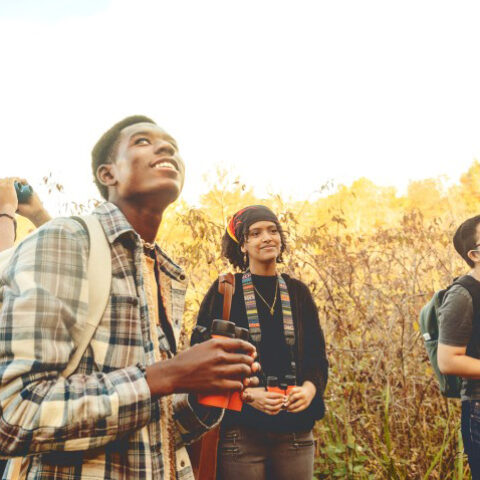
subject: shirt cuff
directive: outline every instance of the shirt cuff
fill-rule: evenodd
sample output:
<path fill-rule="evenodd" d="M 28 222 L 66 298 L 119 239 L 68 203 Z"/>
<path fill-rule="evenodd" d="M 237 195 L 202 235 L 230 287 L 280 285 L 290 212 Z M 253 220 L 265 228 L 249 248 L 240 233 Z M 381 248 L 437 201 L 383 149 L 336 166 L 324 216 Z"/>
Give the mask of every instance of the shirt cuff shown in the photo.
<path fill-rule="evenodd" d="M 218 425 L 222 419 L 224 410 L 219 408 L 203 406 L 197 403 L 195 394 L 177 394 L 174 398 L 174 416 L 178 430 L 184 443 L 191 443 L 199 438 L 210 429 Z"/>

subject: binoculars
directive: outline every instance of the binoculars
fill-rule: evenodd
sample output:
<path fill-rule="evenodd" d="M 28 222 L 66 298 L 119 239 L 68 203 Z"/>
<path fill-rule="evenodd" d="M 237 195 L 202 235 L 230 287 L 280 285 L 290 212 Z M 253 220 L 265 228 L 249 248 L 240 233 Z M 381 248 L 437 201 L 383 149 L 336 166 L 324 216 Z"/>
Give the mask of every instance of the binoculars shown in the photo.
<path fill-rule="evenodd" d="M 18 202 L 21 203 L 27 203 L 33 193 L 33 188 L 28 184 L 23 184 L 17 181 L 14 182 L 14 186 L 17 196 Z"/>
<path fill-rule="evenodd" d="M 219 338 L 223 337 L 232 338 L 239 338 L 246 341 L 250 341 L 250 338 L 248 329 L 236 327 L 234 323 L 226 320 L 215 319 L 212 323 L 210 331 L 206 328 L 202 326 L 196 326 L 192 334 L 191 344 L 201 343 L 211 338 Z M 203 405 L 217 407 L 239 412 L 242 410 L 243 404 L 240 392 L 233 392 L 229 393 L 212 395 L 197 395 L 197 402 Z M 291 362 L 291 374 L 285 375 L 282 382 L 275 376 L 268 376 L 266 379 L 266 390 L 270 392 L 275 392 L 284 395 L 289 395 L 292 389 L 297 385 L 296 370 L 295 362 Z"/>
<path fill-rule="evenodd" d="M 291 391 L 296 385 L 296 375 L 285 375 L 283 382 L 279 382 L 278 377 L 274 376 L 267 376 L 267 382 L 266 387 L 267 391 L 279 393 L 285 395 L 289 395 Z"/>
<path fill-rule="evenodd" d="M 196 326 L 192 335 L 192 344 L 208 340 L 210 338 L 219 338 L 223 337 L 232 338 L 239 338 L 249 342 L 249 330 L 238 327 L 232 322 L 224 320 L 214 319 L 209 333 L 205 327 Z M 240 392 L 233 392 L 229 393 L 212 395 L 197 395 L 197 402 L 203 405 L 227 409 L 240 412 L 243 406 L 241 398 Z"/>
<path fill-rule="evenodd" d="M 288 396 L 297 383 L 296 380 L 296 375 L 285 375 L 283 381 L 280 383 L 278 377 L 274 376 L 268 376 L 266 380 L 266 390 L 270 392 L 280 393 L 280 394 Z"/>

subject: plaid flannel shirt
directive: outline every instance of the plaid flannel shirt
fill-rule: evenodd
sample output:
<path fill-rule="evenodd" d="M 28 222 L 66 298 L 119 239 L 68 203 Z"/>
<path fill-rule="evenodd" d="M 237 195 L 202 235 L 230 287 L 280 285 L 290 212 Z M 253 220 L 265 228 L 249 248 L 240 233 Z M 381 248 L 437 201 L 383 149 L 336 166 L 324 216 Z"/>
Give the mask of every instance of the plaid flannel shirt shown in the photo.
<path fill-rule="evenodd" d="M 3 303 L 0 318 L 0 456 L 28 456 L 23 462 L 22 471 L 28 472 L 28 479 L 72 479 L 85 478 L 125 480 L 130 479 L 164 479 L 161 453 L 160 402 L 152 400 L 145 376 L 145 366 L 154 363 L 154 354 L 149 325 L 149 313 L 144 291 L 141 263 L 142 248 L 140 239 L 117 207 L 107 201 L 93 212 L 100 220 L 111 247 L 112 279 L 110 298 L 98 328 L 76 372 L 66 380 L 61 375 L 75 346 L 72 338 L 78 338 L 86 320 L 88 298 L 87 267 L 89 243 L 88 235 L 81 223 L 70 218 L 55 219 L 24 240 L 17 248 L 8 266 L 0 278 L 0 299 Z M 174 395 L 174 413 L 177 445 L 195 440 L 210 427 L 218 423 L 221 415 L 216 411 L 199 406 L 186 395 Z M 186 280 L 183 271 L 158 248 L 157 253 L 163 275 L 161 289 L 165 310 L 178 340 L 185 298 Z M 182 461 L 177 462 L 177 478 L 193 479 L 190 467 Z M 169 351 L 169 343 L 158 325 L 159 348 Z"/>

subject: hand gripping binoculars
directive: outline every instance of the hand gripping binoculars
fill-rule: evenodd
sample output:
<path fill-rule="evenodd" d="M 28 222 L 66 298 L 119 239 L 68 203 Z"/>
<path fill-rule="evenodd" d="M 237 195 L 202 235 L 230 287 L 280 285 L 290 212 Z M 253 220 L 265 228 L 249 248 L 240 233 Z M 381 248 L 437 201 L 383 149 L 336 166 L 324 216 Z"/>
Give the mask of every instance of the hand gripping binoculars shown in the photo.
<path fill-rule="evenodd" d="M 209 333 L 205 327 L 197 326 L 192 335 L 192 344 L 208 340 L 210 338 L 220 338 L 224 337 L 231 338 L 239 338 L 249 342 L 249 332 L 247 329 L 236 327 L 234 323 L 226 320 L 214 319 Z M 206 395 L 200 394 L 197 395 L 197 402 L 206 406 L 211 406 L 241 412 L 243 405 L 240 392 L 229 392 L 231 393 L 213 394 Z"/>
<path fill-rule="evenodd" d="M 280 394 L 288 396 L 291 392 L 293 388 L 297 385 L 296 368 L 295 362 L 291 362 L 291 373 L 287 374 L 283 377 L 283 381 L 279 381 L 278 377 L 274 376 L 268 376 L 266 380 L 266 390 L 270 392 L 280 393 Z"/>
<path fill-rule="evenodd" d="M 284 380 L 280 383 L 278 377 L 274 376 L 267 376 L 267 383 L 266 387 L 267 391 L 272 392 L 283 394 L 288 396 L 293 388 L 296 386 L 296 375 L 285 375 Z"/>

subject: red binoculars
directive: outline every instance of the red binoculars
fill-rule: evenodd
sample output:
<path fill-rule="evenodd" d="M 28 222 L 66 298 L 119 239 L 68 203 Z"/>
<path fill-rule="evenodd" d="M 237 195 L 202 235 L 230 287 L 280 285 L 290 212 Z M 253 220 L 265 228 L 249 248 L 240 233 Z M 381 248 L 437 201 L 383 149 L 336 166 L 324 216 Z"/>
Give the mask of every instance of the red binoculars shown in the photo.
<path fill-rule="evenodd" d="M 267 379 L 267 386 L 266 384 L 267 391 L 272 392 L 279 393 L 285 395 L 289 395 L 291 391 L 296 385 L 296 375 L 285 375 L 283 382 L 279 383 L 278 377 L 274 376 L 268 376 Z"/>
<path fill-rule="evenodd" d="M 203 405 L 227 409 L 240 412 L 242 410 L 243 404 L 240 392 L 232 392 L 230 393 L 211 395 L 197 395 L 197 402 Z M 230 338 L 239 338 L 246 341 L 249 341 L 249 332 L 247 329 L 236 327 L 234 323 L 226 320 L 215 319 L 212 323 L 210 336 L 213 338 L 225 337 Z"/>

